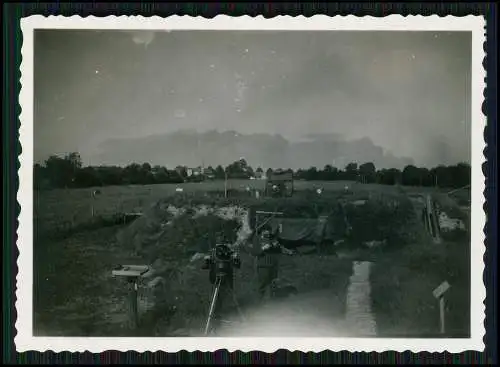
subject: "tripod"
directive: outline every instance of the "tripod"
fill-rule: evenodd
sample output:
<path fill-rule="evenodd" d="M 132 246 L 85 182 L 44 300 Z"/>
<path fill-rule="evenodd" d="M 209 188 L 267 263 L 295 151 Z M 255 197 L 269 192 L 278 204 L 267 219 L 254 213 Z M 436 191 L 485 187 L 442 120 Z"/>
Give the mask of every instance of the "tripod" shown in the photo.
<path fill-rule="evenodd" d="M 212 296 L 208 315 L 205 328 L 204 334 L 208 335 L 212 329 L 211 326 L 212 322 L 219 298 L 221 292 L 231 293 L 232 302 L 237 310 L 242 321 L 246 320 L 245 319 L 238 302 L 233 291 L 232 287 L 227 286 L 224 282 L 226 275 L 224 274 L 217 274 L 216 279 L 214 286 L 214 290 Z"/>

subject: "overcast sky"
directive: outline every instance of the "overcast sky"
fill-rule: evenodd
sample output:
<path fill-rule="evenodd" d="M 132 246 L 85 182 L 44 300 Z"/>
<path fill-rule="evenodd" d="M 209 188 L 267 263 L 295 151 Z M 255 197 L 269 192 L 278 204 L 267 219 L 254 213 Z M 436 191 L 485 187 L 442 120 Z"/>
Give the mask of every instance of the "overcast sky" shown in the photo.
<path fill-rule="evenodd" d="M 44 160 L 49 154 L 79 151 L 84 159 L 100 143 L 110 138 L 144 136 L 188 128 L 201 131 L 213 129 L 279 134 L 293 141 L 307 134 L 337 133 L 348 139 L 366 137 L 398 156 L 412 157 L 416 164 L 433 165 L 453 161 L 470 161 L 470 97 L 471 34 L 463 32 L 329 32 L 189 31 L 153 32 L 43 30 L 35 33 L 34 77 L 35 87 L 35 160 Z"/>

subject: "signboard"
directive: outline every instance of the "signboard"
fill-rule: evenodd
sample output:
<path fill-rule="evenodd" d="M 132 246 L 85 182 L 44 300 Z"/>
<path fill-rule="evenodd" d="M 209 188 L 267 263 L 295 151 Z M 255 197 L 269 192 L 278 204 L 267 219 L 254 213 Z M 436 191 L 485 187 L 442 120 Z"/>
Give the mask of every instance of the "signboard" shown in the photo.
<path fill-rule="evenodd" d="M 145 265 L 123 265 L 122 267 L 118 269 L 112 270 L 112 275 L 114 276 L 135 277 L 139 277 L 149 271 L 149 266 Z"/>
<path fill-rule="evenodd" d="M 439 301 L 440 327 L 440 332 L 441 334 L 445 334 L 445 301 L 444 296 L 445 292 L 447 292 L 451 286 L 450 285 L 447 281 L 445 281 L 439 285 L 433 292 L 433 296 Z"/>
<path fill-rule="evenodd" d="M 150 270 L 149 266 L 145 265 L 121 265 L 121 266 L 111 271 L 113 276 L 119 276 L 124 277 L 127 279 L 129 286 L 129 318 L 128 322 L 131 329 L 135 329 L 139 325 L 138 308 L 137 298 L 138 288 L 138 279 Z"/>
<path fill-rule="evenodd" d="M 451 287 L 449 283 L 446 281 L 442 282 L 437 288 L 433 290 L 433 296 L 438 299 L 443 296 L 444 293 Z"/>

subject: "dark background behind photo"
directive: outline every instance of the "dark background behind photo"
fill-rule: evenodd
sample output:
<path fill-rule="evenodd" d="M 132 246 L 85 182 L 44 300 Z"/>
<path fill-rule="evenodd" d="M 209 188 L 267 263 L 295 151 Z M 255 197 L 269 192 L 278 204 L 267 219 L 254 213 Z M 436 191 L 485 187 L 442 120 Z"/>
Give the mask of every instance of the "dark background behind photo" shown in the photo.
<path fill-rule="evenodd" d="M 497 265 L 497 234 L 495 225 L 497 218 L 496 124 L 497 36 L 497 9 L 495 4 L 477 3 L 444 3 L 403 4 L 387 3 L 376 5 L 364 3 L 355 4 L 346 2 L 326 4 L 272 4 L 264 3 L 242 4 L 200 4 L 70 3 L 58 4 L 54 3 L 34 4 L 9 3 L 3 5 L 4 53 L 3 146 L 4 165 L 3 196 L 4 237 L 3 244 L 3 359 L 5 364 L 39 364 L 90 363 L 161 363 L 166 364 L 175 363 L 198 364 L 225 361 L 233 364 L 281 363 L 352 363 L 419 363 L 423 362 L 497 363 L 496 299 Z M 22 37 L 19 22 L 21 18 L 32 14 L 55 15 L 141 15 L 146 16 L 153 15 L 166 16 L 174 14 L 212 17 L 218 14 L 241 15 L 312 15 L 316 14 L 343 15 L 347 14 L 381 16 L 392 14 L 449 15 L 485 14 L 486 18 L 486 49 L 487 85 L 483 110 L 488 119 L 488 126 L 485 132 L 487 147 L 485 154 L 488 159 L 483 168 L 486 178 L 486 206 L 488 223 L 485 229 L 487 235 L 486 268 L 484 278 L 487 288 L 486 310 L 487 314 L 485 324 L 487 332 L 485 340 L 488 349 L 484 353 L 466 352 L 457 357 L 447 353 L 434 354 L 424 353 L 415 354 L 408 352 L 397 354 L 390 352 L 380 354 L 323 352 L 314 355 L 291 351 L 279 351 L 272 355 L 262 353 L 222 352 L 201 354 L 184 352 L 169 354 L 161 352 L 140 354 L 133 352 L 126 353 L 108 352 L 102 354 L 37 352 L 17 353 L 13 342 L 17 313 L 15 307 L 15 298 L 17 263 L 16 232 L 19 207 L 16 201 L 18 182 L 17 171 L 19 167 L 18 156 L 21 150 L 18 140 L 19 118 L 20 107 L 17 103 L 20 87 L 19 80 L 20 52 Z"/>

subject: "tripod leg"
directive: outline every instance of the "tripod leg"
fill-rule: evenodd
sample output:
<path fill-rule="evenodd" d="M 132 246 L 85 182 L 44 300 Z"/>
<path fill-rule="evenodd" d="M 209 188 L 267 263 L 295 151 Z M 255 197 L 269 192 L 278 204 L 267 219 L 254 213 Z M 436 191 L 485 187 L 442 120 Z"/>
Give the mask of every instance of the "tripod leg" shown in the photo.
<path fill-rule="evenodd" d="M 208 315 L 205 328 L 205 335 L 209 335 L 208 334 L 210 330 L 210 325 L 212 320 L 216 305 L 218 296 L 219 295 L 220 285 L 221 284 L 220 279 L 217 279 L 215 285 L 214 291 L 212 297 Z"/>

